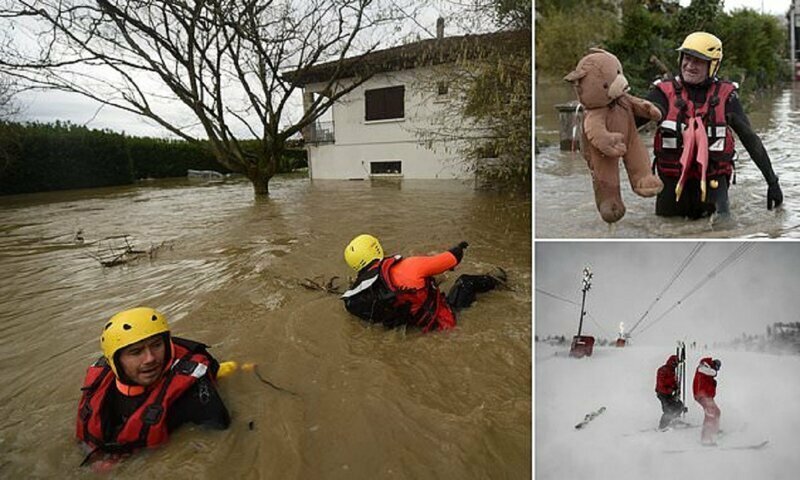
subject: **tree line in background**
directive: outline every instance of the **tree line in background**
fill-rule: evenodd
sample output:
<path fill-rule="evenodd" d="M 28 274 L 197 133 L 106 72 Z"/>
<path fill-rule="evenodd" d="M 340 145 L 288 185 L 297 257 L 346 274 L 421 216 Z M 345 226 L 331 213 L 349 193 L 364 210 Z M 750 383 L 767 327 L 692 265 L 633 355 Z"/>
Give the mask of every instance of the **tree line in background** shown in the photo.
<path fill-rule="evenodd" d="M 381 66 L 358 61 L 362 56 L 396 42 L 402 33 L 401 22 L 415 21 L 423 3 L 406 0 L 291 0 L 277 4 L 268 0 L 199 2 L 192 8 L 180 2 L 115 0 L 67 3 L 54 0 L 0 0 L 0 70 L 29 88 L 53 89 L 76 93 L 105 104 L 149 118 L 179 138 L 199 146 L 196 151 L 211 152 L 218 163 L 250 178 L 256 195 L 268 195 L 268 182 L 291 152 L 290 139 L 326 111 L 337 100 L 369 79 Z M 459 106 L 459 114 L 486 125 L 487 133 L 463 139 L 462 157 L 473 162 L 489 157 L 500 161 L 489 173 L 491 182 L 530 191 L 531 177 L 531 0 L 471 0 L 467 2 L 452 1 L 474 32 L 488 16 L 501 30 L 528 30 L 527 38 L 509 48 L 494 50 L 469 66 L 469 81 L 462 92 L 466 103 Z M 323 64 L 331 66 L 324 92 L 295 119 L 288 114 L 290 98 L 301 90 L 293 79 Z M 166 96 L 189 109 L 204 130 L 198 134 L 168 119 L 161 110 Z M 43 40 L 23 47 L 14 41 L 15 26 L 21 17 L 30 37 Z M 193 152 L 193 148 L 177 142 L 148 148 Z M 252 141 L 234 134 L 234 125 L 245 125 Z M 343 77 L 346 65 L 354 60 L 359 66 L 354 76 Z M 50 184 L 60 175 L 51 171 L 40 184 Z M 134 161 L 134 178 L 138 177 L 139 161 Z M 4 161 L 6 170 L 15 164 Z"/>
<path fill-rule="evenodd" d="M 744 332 L 738 337 L 726 342 L 713 342 L 713 349 L 721 347 L 756 352 L 762 352 L 782 354 L 800 354 L 800 322 L 777 322 L 766 327 L 766 334 L 748 334 Z M 535 342 L 541 342 L 556 346 L 565 346 L 570 344 L 572 336 L 558 335 L 548 335 L 541 338 L 535 334 Z M 617 341 L 599 337 L 595 343 L 600 346 L 614 346 Z M 688 343 L 693 348 L 700 346 L 706 350 L 708 345 L 699 345 L 694 342 Z"/>
<path fill-rule="evenodd" d="M 536 72 L 559 78 L 569 72 L 590 47 L 599 46 L 610 51 L 619 57 L 634 93 L 640 95 L 646 92 L 649 84 L 666 73 L 677 74 L 678 70 L 676 50 L 686 35 L 697 30 L 711 32 L 723 41 L 723 57 L 720 76 L 739 82 L 744 91 L 770 87 L 789 78 L 790 68 L 786 60 L 788 43 L 786 30 L 777 17 L 758 13 L 750 9 L 741 9 L 728 13 L 723 10 L 724 0 L 693 0 L 689 6 L 681 7 L 677 0 L 624 0 L 620 3 L 606 0 L 541 0 L 536 2 Z"/>
<path fill-rule="evenodd" d="M 423 4 L 409 0 L 253 0 L 228 0 L 185 2 L 168 1 L 106 0 L 65 2 L 58 0 L 0 0 L 0 68 L 31 87 L 76 93 L 106 105 L 144 116 L 186 142 L 208 145 L 218 163 L 249 178 L 256 196 L 269 194 L 268 182 L 276 173 L 291 139 L 342 97 L 373 76 L 372 66 L 363 61 L 355 77 L 342 78 L 348 58 L 364 55 L 401 35 L 400 23 L 416 16 Z M 291 114 L 293 97 L 301 92 L 301 86 L 291 80 L 290 69 L 298 76 L 325 62 L 332 62 L 331 74 L 323 80 L 325 95 L 321 95 L 298 115 Z M 182 107 L 196 122 L 175 121 L 169 114 L 168 105 Z M 33 42 L 17 42 L 16 31 L 22 28 Z M 257 148 L 245 147 L 250 138 Z"/>
<path fill-rule="evenodd" d="M 800 354 L 800 322 L 776 322 L 771 325 L 766 327 L 766 334 L 748 334 L 744 332 L 739 337 L 727 342 L 714 342 L 714 348 L 721 347 L 747 351 L 775 353 L 778 354 Z"/>
<path fill-rule="evenodd" d="M 546 343 L 550 345 L 557 346 L 569 346 L 572 340 L 572 336 L 568 337 L 564 335 L 548 335 L 544 337 L 540 338 L 539 335 L 535 335 L 534 340 L 536 343 L 541 342 Z M 602 337 L 598 337 L 595 342 L 597 346 L 604 346 L 613 345 L 616 340 L 610 340 Z"/>
<path fill-rule="evenodd" d="M 447 65 L 417 79 L 422 84 L 445 84 L 449 94 L 436 100 L 438 105 L 437 116 L 432 125 L 420 128 L 416 133 L 425 147 L 458 153 L 458 158 L 467 164 L 467 168 L 475 173 L 483 187 L 530 195 L 532 180 L 532 151 L 531 147 L 532 105 L 531 85 L 533 80 L 532 47 L 532 0 L 474 0 L 469 8 L 464 3 L 461 13 L 451 19 L 454 23 L 463 25 L 473 23 L 476 18 L 491 19 L 501 30 L 487 36 L 475 47 L 458 55 L 455 66 Z"/>
<path fill-rule="evenodd" d="M 526 9 L 530 14 L 530 2 L 516 2 L 516 8 L 504 15 L 514 26 L 528 34 L 519 36 L 516 42 L 510 44 L 508 50 L 496 50 L 478 65 L 474 77 L 467 87 L 463 109 L 464 116 L 489 129 L 489 135 L 482 141 L 470 141 L 464 153 L 466 159 L 474 161 L 480 169 L 480 158 L 496 158 L 499 162 L 483 173 L 490 184 L 519 191 L 530 192 L 532 181 L 532 154 L 531 145 L 532 105 L 531 85 L 533 77 L 532 70 L 531 31 L 530 16 L 521 15 L 518 11 Z M 513 2 L 505 1 L 505 6 Z"/>
<path fill-rule="evenodd" d="M 64 122 L 23 124 L 0 120 L 0 194 L 11 194 L 132 184 L 136 179 L 151 178 L 184 177 L 188 170 L 214 170 L 224 173 L 230 173 L 229 169 L 220 166 L 208 145 L 202 142 L 132 137 L 106 130 L 97 130 Z M 285 151 L 276 169 L 282 173 L 306 165 L 306 152 L 300 149 Z M 245 141 L 241 147 L 245 150 L 257 148 L 256 142 L 249 143 Z"/>

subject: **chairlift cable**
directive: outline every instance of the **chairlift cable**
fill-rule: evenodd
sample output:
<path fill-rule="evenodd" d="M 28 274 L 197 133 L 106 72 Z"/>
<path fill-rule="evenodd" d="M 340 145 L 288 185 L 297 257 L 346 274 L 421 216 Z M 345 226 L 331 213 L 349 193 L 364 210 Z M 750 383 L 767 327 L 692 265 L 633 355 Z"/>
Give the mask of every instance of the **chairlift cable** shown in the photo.
<path fill-rule="evenodd" d="M 688 290 L 686 294 L 668 309 L 664 313 L 648 324 L 642 329 L 642 333 L 668 315 L 672 311 L 693 295 L 709 281 L 720 274 L 729 267 L 737 263 L 753 245 L 752 243 L 742 243 L 735 250 L 724 259 L 711 271 L 693 287 Z"/>
<path fill-rule="evenodd" d="M 633 326 L 628 332 L 629 335 L 633 333 L 646 317 L 657 302 L 662 298 L 665 293 L 674 283 L 677 279 L 690 264 L 696 255 L 701 251 L 705 244 L 701 242 L 698 242 L 679 266 L 662 290 L 656 295 L 654 299 L 647 307 L 644 312 Z"/>
<path fill-rule="evenodd" d="M 546 291 L 540 288 L 535 288 L 537 292 L 555 299 L 575 306 L 580 307 L 580 303 L 576 302 Z M 586 312 L 586 316 L 601 330 L 602 330 L 604 334 L 608 336 L 612 336 L 612 334 L 598 323 L 591 313 Z"/>
<path fill-rule="evenodd" d="M 752 246 L 751 244 L 741 244 L 702 279 L 696 284 L 681 298 L 660 316 L 650 323 L 645 326 L 642 331 L 643 332 L 662 319 L 669 313 L 690 297 L 709 281 L 727 268 L 736 263 Z"/>

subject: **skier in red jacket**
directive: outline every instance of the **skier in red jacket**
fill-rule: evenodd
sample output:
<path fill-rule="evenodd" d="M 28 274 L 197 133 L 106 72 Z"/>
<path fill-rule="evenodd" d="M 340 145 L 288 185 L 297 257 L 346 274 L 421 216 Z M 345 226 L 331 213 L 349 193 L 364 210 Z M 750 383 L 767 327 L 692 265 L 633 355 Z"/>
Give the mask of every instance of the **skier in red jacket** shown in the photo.
<path fill-rule="evenodd" d="M 705 445 L 716 445 L 716 436 L 719 431 L 719 421 L 721 412 L 714 400 L 717 382 L 715 378 L 721 365 L 721 361 L 710 357 L 706 357 L 701 359 L 696 371 L 693 383 L 693 392 L 695 400 L 703 407 L 705 415 L 701 436 L 701 442 Z"/>
<path fill-rule="evenodd" d="M 657 397 L 661 401 L 663 413 L 659 425 L 660 430 L 666 429 L 680 414 L 686 411 L 686 409 L 679 397 L 680 393 L 680 387 L 677 373 L 678 359 L 677 355 L 671 355 L 667 360 L 665 364 L 658 368 L 657 372 L 656 389 Z"/>

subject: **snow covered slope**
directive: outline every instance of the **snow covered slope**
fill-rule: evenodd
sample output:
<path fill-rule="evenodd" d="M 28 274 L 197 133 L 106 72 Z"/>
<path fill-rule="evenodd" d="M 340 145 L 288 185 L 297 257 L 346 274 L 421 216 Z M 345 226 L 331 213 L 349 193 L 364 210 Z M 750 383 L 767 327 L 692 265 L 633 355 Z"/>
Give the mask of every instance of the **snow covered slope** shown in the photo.
<path fill-rule="evenodd" d="M 684 479 L 721 480 L 744 479 L 800 479 L 800 357 L 729 351 L 700 351 L 687 348 L 687 421 L 697 426 L 702 425 L 703 411 L 691 396 L 691 383 L 699 358 L 709 355 L 721 359 L 716 401 L 721 410 L 721 435 L 718 448 L 700 446 L 700 427 L 663 432 L 655 431 L 662 411 L 654 391 L 656 370 L 675 349 L 671 347 L 598 347 L 591 358 L 575 359 L 567 356 L 568 348 L 537 343 L 535 349 L 535 468 L 537 480 L 595 479 L 632 480 Z M 604 406 L 607 410 L 581 429 L 574 429 L 585 415 Z M 769 444 L 761 450 L 726 450 L 726 448 L 757 443 L 769 439 Z"/>

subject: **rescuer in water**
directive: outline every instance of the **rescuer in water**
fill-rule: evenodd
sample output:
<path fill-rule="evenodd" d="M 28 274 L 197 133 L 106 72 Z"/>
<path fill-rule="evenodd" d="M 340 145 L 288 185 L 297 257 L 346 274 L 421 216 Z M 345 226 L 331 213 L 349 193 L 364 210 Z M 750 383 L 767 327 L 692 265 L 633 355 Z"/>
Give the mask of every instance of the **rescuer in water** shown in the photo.
<path fill-rule="evenodd" d="M 353 287 L 342 295 L 347 311 L 371 323 L 380 323 L 389 328 L 406 325 L 421 327 L 423 332 L 452 329 L 456 324 L 455 311 L 469 306 L 476 300 L 476 294 L 489 291 L 506 281 L 505 272 L 500 269 L 496 275 L 460 275 L 446 297 L 438 288 L 433 279 L 434 276 L 455 268 L 461 261 L 468 243 L 463 241 L 446 251 L 435 255 L 403 257 L 398 255 L 386 257 L 378 239 L 370 235 L 362 234 L 353 239 L 347 246 L 344 253 L 346 263 L 358 274 Z"/>
<path fill-rule="evenodd" d="M 783 202 L 783 194 L 769 157 L 758 135 L 754 132 L 738 98 L 736 84 L 717 78 L 723 55 L 722 42 L 715 36 L 705 32 L 695 32 L 687 36 L 679 48 L 680 75 L 670 80 L 658 81 L 646 97 L 663 112 L 654 139 L 655 167 L 665 186 L 656 198 L 656 214 L 660 216 L 682 216 L 694 219 L 715 213 L 729 214 L 728 188 L 735 179 L 734 168 L 735 144 L 732 131 L 736 133 L 753 161 L 761 172 L 767 184 L 766 206 L 770 210 Z M 646 123 L 646 119 L 637 118 L 637 126 Z"/>

